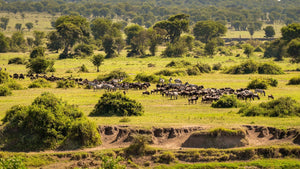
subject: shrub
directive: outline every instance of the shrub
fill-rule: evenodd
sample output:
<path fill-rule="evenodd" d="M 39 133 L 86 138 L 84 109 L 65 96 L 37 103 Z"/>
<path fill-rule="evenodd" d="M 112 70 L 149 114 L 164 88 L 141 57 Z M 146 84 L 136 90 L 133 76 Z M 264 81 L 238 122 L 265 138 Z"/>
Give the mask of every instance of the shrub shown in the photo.
<path fill-rule="evenodd" d="M 176 70 L 172 71 L 167 69 L 163 69 L 165 70 L 162 70 L 158 72 L 155 73 L 155 75 L 171 76 L 183 76 L 187 75 L 186 71 L 180 70 Z"/>
<path fill-rule="evenodd" d="M 45 55 L 45 48 L 40 46 L 38 46 L 34 48 L 30 54 L 30 58 L 33 59 L 31 58 L 44 57 Z"/>
<path fill-rule="evenodd" d="M 9 80 L 9 76 L 8 73 L 2 70 L 0 70 L 0 84 L 2 84 L 8 81 Z"/>
<path fill-rule="evenodd" d="M 167 151 L 165 152 L 164 152 L 160 155 L 158 156 L 156 161 L 155 162 L 167 164 L 171 164 L 169 163 L 174 162 L 176 161 L 176 157 L 175 156 L 172 152 Z"/>
<path fill-rule="evenodd" d="M 158 83 L 159 83 L 159 77 L 155 75 L 147 75 L 142 73 L 138 73 L 140 74 L 137 74 L 134 80 L 134 81 L 143 82 Z"/>
<path fill-rule="evenodd" d="M 237 98 L 233 95 L 223 95 L 217 102 L 213 102 L 212 105 L 213 108 L 229 108 L 236 107 L 238 106 L 238 102 Z"/>
<path fill-rule="evenodd" d="M 74 50 L 75 51 L 75 55 L 84 57 L 93 55 L 94 51 L 93 53 L 93 47 L 92 45 L 84 44 L 80 44 L 76 46 Z"/>
<path fill-rule="evenodd" d="M 29 68 L 29 73 L 46 73 L 46 69 L 47 71 L 48 67 L 50 67 L 54 65 L 54 62 L 53 61 L 49 61 L 43 58 L 37 57 L 39 58 L 30 59 L 29 64 L 25 67 Z"/>
<path fill-rule="evenodd" d="M 289 80 L 288 85 L 299 85 L 300 83 L 300 76 L 298 77 L 294 77 Z"/>
<path fill-rule="evenodd" d="M 0 96 L 8 96 L 12 94 L 12 93 L 10 89 L 11 88 L 9 88 L 6 86 L 0 86 Z"/>
<path fill-rule="evenodd" d="M 97 80 L 102 81 L 108 81 L 114 79 L 124 79 L 128 77 L 128 74 L 127 73 L 120 70 L 114 70 L 112 71 L 108 74 L 103 76 L 103 75 L 98 76 L 97 79 Z"/>
<path fill-rule="evenodd" d="M 74 88 L 76 85 L 74 80 L 61 80 L 57 81 L 57 88 Z"/>
<path fill-rule="evenodd" d="M 79 72 L 83 72 L 88 73 L 89 71 L 85 65 L 83 64 L 79 69 L 78 73 Z"/>
<path fill-rule="evenodd" d="M 282 97 L 268 102 L 265 102 L 261 103 L 258 105 L 250 106 L 246 106 L 240 109 L 238 113 L 243 115 L 246 116 L 262 116 L 277 117 L 296 116 L 300 116 L 300 107 L 296 100 L 291 99 L 293 98 L 287 97 Z"/>
<path fill-rule="evenodd" d="M 102 156 L 101 158 L 102 162 L 101 164 L 101 168 L 106 169 L 124 169 L 127 167 L 118 163 L 121 161 L 123 161 L 123 158 L 119 156 L 116 157 L 116 158 L 109 156 Z"/>
<path fill-rule="evenodd" d="M 262 48 L 258 46 L 258 48 L 257 46 L 254 50 L 254 52 L 263 52 L 263 49 Z"/>
<path fill-rule="evenodd" d="M 73 73 L 73 71 L 69 69 L 70 70 L 68 70 L 64 73 Z"/>
<path fill-rule="evenodd" d="M 166 48 L 162 53 L 162 56 L 165 57 L 183 57 L 183 54 L 186 53 L 186 49 L 185 45 L 182 45 L 182 44 L 178 42 L 173 44 L 171 43 L 169 43 Z"/>
<path fill-rule="evenodd" d="M 274 64 L 268 63 L 264 63 L 260 65 L 259 65 L 258 69 L 258 73 L 261 74 L 284 74 L 283 70 L 281 69 L 282 68 Z"/>
<path fill-rule="evenodd" d="M 26 169 L 26 167 L 23 161 L 25 160 L 21 157 L 15 156 L 12 157 L 6 158 L 1 158 L 0 161 L 0 168 L 3 169 Z"/>
<path fill-rule="evenodd" d="M 133 136 L 133 141 L 131 145 L 127 148 L 125 150 L 127 154 L 138 155 L 144 155 L 146 151 L 148 145 L 151 140 L 151 139 L 150 135 L 147 135 L 137 134 Z"/>
<path fill-rule="evenodd" d="M 196 63 L 198 64 L 194 66 L 197 67 L 201 73 L 207 73 L 211 72 L 211 68 L 209 64 L 200 63 Z"/>
<path fill-rule="evenodd" d="M 257 72 L 258 66 L 256 65 L 259 65 L 255 62 L 251 60 L 245 62 L 240 64 L 240 65 L 233 66 L 224 71 L 225 73 L 230 74 L 248 74 Z"/>
<path fill-rule="evenodd" d="M 24 58 L 19 57 L 15 57 L 10 59 L 9 58 L 8 64 L 25 64 L 26 63 Z"/>
<path fill-rule="evenodd" d="M 101 97 L 97 104 L 95 105 L 94 110 L 89 114 L 92 116 L 114 116 L 112 115 L 121 116 L 139 116 L 143 114 L 143 108 L 141 104 L 120 93 L 106 93 L 101 96 Z"/>
<path fill-rule="evenodd" d="M 216 63 L 218 64 L 213 64 L 213 65 L 212 69 L 215 70 L 221 70 L 222 68 L 222 64 L 220 63 Z"/>
<path fill-rule="evenodd" d="M 253 80 L 248 84 L 247 88 L 252 89 L 267 89 L 268 87 L 268 83 L 267 81 L 263 79 L 258 78 Z"/>
<path fill-rule="evenodd" d="M 179 61 L 172 61 L 165 66 L 167 67 L 171 67 L 180 68 L 185 67 L 191 65 L 191 63 L 183 60 Z"/>
<path fill-rule="evenodd" d="M 187 72 L 188 75 L 199 75 L 200 73 L 199 69 L 197 67 L 193 66 L 192 68 L 188 68 L 186 72 Z"/>
<path fill-rule="evenodd" d="M 37 150 L 54 149 L 66 143 L 66 139 L 70 143 L 77 143 L 77 147 L 94 146 L 100 144 L 100 136 L 96 128 L 93 124 L 89 124 L 88 120 L 80 110 L 75 105 L 69 105 L 65 102 L 57 98 L 52 94 L 47 92 L 42 94 L 34 100 L 32 104 L 28 106 L 19 106 L 19 105 L 11 107 L 6 113 L 5 117 L 2 119 L 3 123 L 6 127 L 2 129 L 4 149 L 11 150 L 20 150 L 24 151 L 33 150 Z"/>
<path fill-rule="evenodd" d="M 220 127 L 222 128 L 215 128 L 208 131 L 208 134 L 215 137 L 220 136 L 235 136 L 246 135 L 245 131 L 241 129 L 230 129 L 224 128 Z"/>
<path fill-rule="evenodd" d="M 278 83 L 278 80 L 272 78 L 268 78 L 266 79 L 269 85 L 273 87 L 277 87 Z"/>
<path fill-rule="evenodd" d="M 13 80 L 9 80 L 5 85 L 10 89 L 15 90 L 22 90 L 23 89 L 22 85 Z"/>
<path fill-rule="evenodd" d="M 50 81 L 49 83 L 46 79 L 42 78 L 40 78 L 35 80 L 27 87 L 30 88 L 44 88 L 51 87 Z"/>

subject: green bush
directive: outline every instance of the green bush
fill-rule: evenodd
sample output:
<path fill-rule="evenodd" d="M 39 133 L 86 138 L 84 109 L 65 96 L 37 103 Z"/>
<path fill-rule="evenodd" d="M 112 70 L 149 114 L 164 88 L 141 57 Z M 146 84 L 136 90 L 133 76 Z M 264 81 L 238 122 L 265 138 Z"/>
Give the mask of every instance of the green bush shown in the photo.
<path fill-rule="evenodd" d="M 94 110 L 89 114 L 92 116 L 114 116 L 112 115 L 121 116 L 139 116 L 143 114 L 143 106 L 139 103 L 120 93 L 106 93 L 101 96 L 101 97 L 97 104 L 95 105 Z"/>
<path fill-rule="evenodd" d="M 257 79 L 253 79 L 248 85 L 247 88 L 252 89 L 267 89 L 269 85 L 273 87 L 277 87 L 278 83 L 279 82 L 275 79 L 271 78 L 255 78 Z"/>
<path fill-rule="evenodd" d="M 211 106 L 214 108 L 228 108 L 237 107 L 238 105 L 238 101 L 235 95 L 223 95 L 218 101 L 214 102 L 213 102 Z"/>
<path fill-rule="evenodd" d="M 199 63 L 198 63 L 194 66 L 198 68 L 201 73 L 207 73 L 211 72 L 211 68 L 209 64 Z"/>
<path fill-rule="evenodd" d="M 35 80 L 27 87 L 30 88 L 44 88 L 51 87 L 50 81 L 49 83 L 46 79 L 42 78 L 40 78 Z"/>
<path fill-rule="evenodd" d="M 129 77 L 127 73 L 123 71 L 119 70 L 114 70 L 112 71 L 108 74 L 103 76 L 103 75 L 98 76 L 97 79 L 97 80 L 102 81 L 108 81 L 114 79 L 124 79 L 128 77 Z"/>
<path fill-rule="evenodd" d="M 45 55 L 45 48 L 41 46 L 38 46 L 34 48 L 30 54 L 30 57 L 31 59 L 39 57 L 44 57 Z"/>
<path fill-rule="evenodd" d="M 9 79 L 8 82 L 5 83 L 5 87 L 6 85 L 9 89 L 14 90 L 22 90 L 23 89 L 22 85 L 18 83 L 14 80 L 13 79 Z"/>
<path fill-rule="evenodd" d="M 224 72 L 228 74 L 248 74 L 257 72 L 258 67 L 258 63 L 255 62 L 251 60 L 245 62 L 238 65 L 237 65 L 230 67 L 226 70 Z"/>
<path fill-rule="evenodd" d="M 74 80 L 61 80 L 57 81 L 57 88 L 74 88 L 76 85 Z"/>
<path fill-rule="evenodd" d="M 289 80 L 288 85 L 299 85 L 300 83 L 300 76 L 298 77 L 294 77 Z"/>
<path fill-rule="evenodd" d="M 283 70 L 281 69 L 282 68 L 274 64 L 268 63 L 264 63 L 260 65 L 259 65 L 258 69 L 258 73 L 261 74 L 284 74 Z"/>
<path fill-rule="evenodd" d="M 93 52 L 93 47 L 92 45 L 84 44 L 80 44 L 78 45 L 74 48 L 75 54 L 75 55 L 84 57 L 93 55 L 94 51 Z"/>
<path fill-rule="evenodd" d="M 261 103 L 258 105 L 250 106 L 246 106 L 240 109 L 238 113 L 243 115 L 246 116 L 259 116 L 278 117 L 296 116 L 300 116 L 300 106 L 298 102 L 290 97 L 282 97 L 268 102 L 265 102 Z"/>
<path fill-rule="evenodd" d="M 213 64 L 213 65 L 212 69 L 215 70 L 221 70 L 222 68 L 222 64 L 220 63 L 216 63 L 218 64 Z"/>
<path fill-rule="evenodd" d="M 2 84 L 8 81 L 9 80 L 9 76 L 8 73 L 2 70 L 0 72 L 0 84 Z"/>
<path fill-rule="evenodd" d="M 26 63 L 24 58 L 19 57 L 15 57 L 10 59 L 9 58 L 8 64 L 25 64 Z"/>
<path fill-rule="evenodd" d="M 158 83 L 159 83 L 159 77 L 155 75 L 147 75 L 143 73 L 138 73 L 140 74 L 137 74 L 134 80 L 134 81 L 143 82 Z"/>
<path fill-rule="evenodd" d="M 171 67 L 180 68 L 188 66 L 192 65 L 190 64 L 192 63 L 182 60 L 180 61 L 172 61 L 165 66 L 167 67 Z"/>
<path fill-rule="evenodd" d="M 8 96 L 12 94 L 12 93 L 10 89 L 11 88 L 9 88 L 6 86 L 0 86 L 0 96 Z"/>
<path fill-rule="evenodd" d="M 201 73 L 197 67 L 193 66 L 192 68 L 188 68 L 186 72 L 187 72 L 188 75 L 197 75 L 201 74 Z"/>
<path fill-rule="evenodd" d="M 0 158 L 0 168 L 3 169 L 25 169 L 27 168 L 24 163 L 24 159 L 22 157 L 14 156 L 13 157 L 5 158 Z"/>
<path fill-rule="evenodd" d="M 158 72 L 155 73 L 155 75 L 170 76 L 183 76 L 187 75 L 187 72 L 182 70 L 176 70 L 172 71 L 167 69 L 163 69 L 165 70 L 162 70 Z"/>
<path fill-rule="evenodd" d="M 42 94 L 34 100 L 32 104 L 28 106 L 21 106 L 17 105 L 12 107 L 7 111 L 5 116 L 2 120 L 4 125 L 7 126 L 0 131 L 4 137 L 2 141 L 5 150 L 17 150 L 26 151 L 51 149 L 55 149 L 66 143 L 66 139 L 70 143 L 76 143 L 77 148 L 82 147 L 99 145 L 101 143 L 99 134 L 95 126 L 91 123 L 86 120 L 88 120 L 80 110 L 75 105 L 69 105 L 65 102 L 57 98 L 52 94 L 47 92 Z"/>
<path fill-rule="evenodd" d="M 146 152 L 147 147 L 149 143 L 151 140 L 151 139 L 150 135 L 147 135 L 137 134 L 133 136 L 133 141 L 129 147 L 125 149 L 125 152 L 130 155 L 144 155 Z"/>
<path fill-rule="evenodd" d="M 259 46 L 255 48 L 254 51 L 255 52 L 263 52 L 264 50 L 260 47 Z"/>
<path fill-rule="evenodd" d="M 186 49 L 185 45 L 181 44 L 183 43 L 178 42 L 173 44 L 171 43 L 169 43 L 166 48 L 162 53 L 162 56 L 165 57 L 183 57 L 183 54 L 186 53 Z"/>
<path fill-rule="evenodd" d="M 169 164 L 172 162 L 175 162 L 176 160 L 176 159 L 175 155 L 171 152 L 165 151 L 167 152 L 164 152 L 160 155 L 157 157 L 157 161 L 156 159 L 155 162 Z"/>
<path fill-rule="evenodd" d="M 83 72 L 88 73 L 89 71 L 85 65 L 83 64 L 80 68 L 79 66 L 79 71 L 77 72 Z"/>

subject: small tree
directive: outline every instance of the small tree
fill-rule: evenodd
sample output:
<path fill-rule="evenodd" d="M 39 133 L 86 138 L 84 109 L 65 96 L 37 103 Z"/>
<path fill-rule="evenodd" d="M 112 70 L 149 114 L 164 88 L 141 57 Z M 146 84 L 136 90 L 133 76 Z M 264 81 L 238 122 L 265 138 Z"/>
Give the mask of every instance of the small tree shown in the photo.
<path fill-rule="evenodd" d="M 246 54 L 248 58 L 249 58 L 252 53 L 253 53 L 254 49 L 255 48 L 251 45 L 249 44 L 245 44 L 247 45 L 244 45 L 244 54 Z"/>
<path fill-rule="evenodd" d="M 15 25 L 15 29 L 18 31 L 20 31 L 22 27 L 22 24 L 20 23 L 16 23 Z"/>
<path fill-rule="evenodd" d="M 37 46 L 43 45 L 44 41 L 43 43 L 43 39 L 45 38 L 45 33 L 41 31 L 34 31 L 34 44 Z"/>
<path fill-rule="evenodd" d="M 300 38 L 296 38 L 298 39 L 293 39 L 288 45 L 287 53 L 288 53 L 291 58 L 292 56 L 292 62 L 299 63 L 300 61 Z"/>
<path fill-rule="evenodd" d="M 46 73 L 47 68 L 51 66 L 52 64 L 53 66 L 53 62 L 49 61 L 47 61 L 47 60 L 43 58 L 37 57 L 38 58 L 30 59 L 28 66 L 27 64 L 27 68 L 29 68 L 29 72 L 32 73 Z"/>
<path fill-rule="evenodd" d="M 208 41 L 207 45 L 206 43 L 204 50 L 205 48 L 205 54 L 209 55 L 211 57 L 214 55 L 215 51 L 217 45 L 215 40 L 211 40 L 209 41 Z"/>
<path fill-rule="evenodd" d="M 101 64 L 102 64 L 104 60 L 104 56 L 100 54 L 96 55 L 94 55 L 91 60 L 91 61 L 93 64 L 93 65 L 97 67 L 97 72 L 99 72 L 99 68 Z"/>
<path fill-rule="evenodd" d="M 57 54 L 58 52 L 58 50 L 63 48 L 64 46 L 62 45 L 64 45 L 61 39 L 61 36 L 57 33 L 59 32 L 53 31 L 51 31 L 47 36 L 48 40 L 47 47 L 50 51 L 56 51 Z"/>
<path fill-rule="evenodd" d="M 0 18 L 1 24 L 0 25 L 2 29 L 6 30 L 7 29 L 8 21 L 9 23 L 9 18 L 7 17 L 2 17 Z"/>
<path fill-rule="evenodd" d="M 7 52 L 9 48 L 9 43 L 7 39 L 4 35 L 4 34 L 0 32 L 0 53 L 5 52 Z"/>
<path fill-rule="evenodd" d="M 125 47 L 125 40 L 124 42 L 123 38 L 120 37 L 115 39 L 115 43 L 117 50 L 119 56 L 121 50 Z"/>
<path fill-rule="evenodd" d="M 44 57 L 45 55 L 45 48 L 41 46 L 38 46 L 34 48 L 30 54 L 30 58 Z"/>
<path fill-rule="evenodd" d="M 249 28 L 248 26 L 248 32 L 250 33 L 251 37 L 252 40 L 255 30 L 254 26 L 250 26 Z"/>
<path fill-rule="evenodd" d="M 275 33 L 274 27 L 272 26 L 268 26 L 262 30 L 266 31 L 265 32 L 265 37 L 269 38 L 270 37 L 274 37 Z"/>
<path fill-rule="evenodd" d="M 115 46 L 115 41 L 113 37 L 109 35 L 105 35 L 103 39 L 103 45 L 102 43 L 105 52 L 106 54 L 106 56 L 104 57 L 108 58 L 112 58 L 116 56 L 115 51 L 116 47 Z"/>
<path fill-rule="evenodd" d="M 25 25 L 29 32 L 33 27 L 33 23 L 31 22 L 26 23 Z"/>

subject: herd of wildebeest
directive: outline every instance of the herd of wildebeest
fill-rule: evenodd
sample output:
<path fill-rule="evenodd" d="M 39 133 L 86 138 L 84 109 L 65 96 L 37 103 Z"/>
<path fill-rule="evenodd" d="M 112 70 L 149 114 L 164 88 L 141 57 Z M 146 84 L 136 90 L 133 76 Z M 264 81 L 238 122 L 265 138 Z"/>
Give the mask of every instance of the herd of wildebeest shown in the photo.
<path fill-rule="evenodd" d="M 155 88 L 149 91 L 148 88 L 152 85 L 148 82 L 141 83 L 139 82 L 130 83 L 128 82 L 122 82 L 122 78 L 120 79 L 113 79 L 109 81 L 100 81 L 96 80 L 90 81 L 88 79 L 76 78 L 68 77 L 68 78 L 52 76 L 43 75 L 35 74 L 37 75 L 29 74 L 27 75 L 14 73 L 16 74 L 10 75 L 13 79 L 25 79 L 26 76 L 32 80 L 40 78 L 44 78 L 48 81 L 53 82 L 61 80 L 71 80 L 75 82 L 80 86 L 85 86 L 85 88 L 96 90 L 104 89 L 108 92 L 114 92 L 118 90 L 122 90 L 125 95 L 129 89 L 139 90 L 143 90 L 141 95 L 159 94 L 165 97 L 169 97 L 171 99 L 178 99 L 179 96 L 184 98 L 188 98 L 188 104 L 196 104 L 199 98 L 201 98 L 201 103 L 210 103 L 219 100 L 222 95 L 227 94 L 233 94 L 239 99 L 247 101 L 249 99 L 250 101 L 256 99 L 260 100 L 260 95 L 266 96 L 265 90 L 261 89 L 256 89 L 252 91 L 246 88 L 233 89 L 229 87 L 217 89 L 218 88 L 206 88 L 202 85 L 189 84 L 188 82 L 184 83 L 179 79 L 175 79 L 173 84 L 172 81 L 173 81 L 172 76 L 166 84 L 164 79 L 160 78 L 159 83 L 157 83 Z M 268 95 L 268 99 L 274 99 L 273 95 Z"/>

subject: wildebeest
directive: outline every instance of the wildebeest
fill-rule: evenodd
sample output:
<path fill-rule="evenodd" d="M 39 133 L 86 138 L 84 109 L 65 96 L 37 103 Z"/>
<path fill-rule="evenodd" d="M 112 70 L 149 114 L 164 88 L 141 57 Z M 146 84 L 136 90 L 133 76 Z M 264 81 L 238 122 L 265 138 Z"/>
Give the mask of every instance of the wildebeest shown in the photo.
<path fill-rule="evenodd" d="M 178 92 L 169 92 L 170 99 L 178 99 Z"/>
<path fill-rule="evenodd" d="M 161 85 L 164 85 L 165 80 L 163 78 L 159 78 L 159 83 L 161 83 Z"/>
<path fill-rule="evenodd" d="M 150 92 L 149 91 L 145 91 L 141 93 L 144 95 L 147 94 L 145 95 L 150 95 Z"/>
<path fill-rule="evenodd" d="M 265 92 L 263 89 L 255 89 L 255 93 L 257 93 L 264 94 L 265 97 Z"/>
<path fill-rule="evenodd" d="M 174 82 L 177 83 L 182 84 L 182 81 L 179 79 L 175 79 Z"/>
<path fill-rule="evenodd" d="M 191 104 L 193 104 L 195 101 L 195 104 L 197 104 L 198 96 L 192 96 L 192 97 L 188 99 L 188 103 Z"/>
<path fill-rule="evenodd" d="M 19 77 L 20 76 L 16 73 L 14 73 L 13 76 L 14 79 L 18 79 Z"/>
<path fill-rule="evenodd" d="M 275 100 L 274 99 L 274 97 L 271 93 L 271 95 L 268 95 L 268 100 L 271 99 Z"/>

